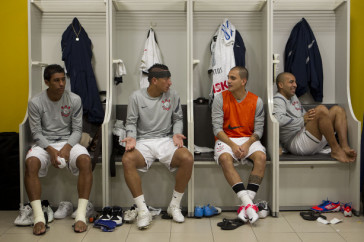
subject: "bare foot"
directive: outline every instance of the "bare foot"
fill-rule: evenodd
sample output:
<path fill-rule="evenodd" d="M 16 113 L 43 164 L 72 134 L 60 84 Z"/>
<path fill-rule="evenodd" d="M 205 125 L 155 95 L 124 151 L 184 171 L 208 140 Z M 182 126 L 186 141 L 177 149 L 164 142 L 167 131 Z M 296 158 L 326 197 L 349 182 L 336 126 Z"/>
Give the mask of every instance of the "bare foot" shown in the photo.
<path fill-rule="evenodd" d="M 81 233 L 86 231 L 87 230 L 87 226 L 84 222 L 79 220 L 80 221 L 77 221 L 74 225 L 74 231 L 78 233 Z"/>
<path fill-rule="evenodd" d="M 343 149 L 347 156 L 348 156 L 355 159 L 357 155 L 356 151 L 355 150 L 350 148 L 351 147 L 344 147 Z"/>
<path fill-rule="evenodd" d="M 331 157 L 339 161 L 344 163 L 353 162 L 355 159 L 356 158 L 350 157 L 345 153 L 343 149 L 339 148 L 341 149 L 332 150 L 331 155 Z"/>
<path fill-rule="evenodd" d="M 46 228 L 44 223 L 43 222 L 39 222 L 35 224 L 33 228 L 33 234 L 36 235 L 41 235 L 45 233 L 46 232 Z"/>

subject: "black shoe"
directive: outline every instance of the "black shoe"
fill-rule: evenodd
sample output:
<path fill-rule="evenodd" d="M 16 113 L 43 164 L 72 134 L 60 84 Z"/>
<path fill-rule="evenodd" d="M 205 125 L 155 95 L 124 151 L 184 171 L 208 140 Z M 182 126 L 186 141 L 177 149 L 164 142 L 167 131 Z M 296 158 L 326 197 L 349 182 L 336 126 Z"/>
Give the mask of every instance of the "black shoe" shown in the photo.
<path fill-rule="evenodd" d="M 114 206 L 113 208 L 112 206 L 112 214 L 110 220 L 114 221 L 115 222 L 117 226 L 121 226 L 122 224 L 122 212 L 123 214 L 122 208 L 118 206 Z"/>

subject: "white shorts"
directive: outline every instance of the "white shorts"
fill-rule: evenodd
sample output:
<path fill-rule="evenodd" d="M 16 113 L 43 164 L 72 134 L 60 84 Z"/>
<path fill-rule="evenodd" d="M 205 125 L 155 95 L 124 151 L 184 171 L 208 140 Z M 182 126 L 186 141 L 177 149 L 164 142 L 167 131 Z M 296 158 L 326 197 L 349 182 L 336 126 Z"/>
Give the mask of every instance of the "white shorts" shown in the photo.
<path fill-rule="evenodd" d="M 237 159 L 232 150 L 230 146 L 223 142 L 219 140 L 217 140 L 215 144 L 215 149 L 214 158 L 216 161 L 218 165 L 219 163 L 219 158 L 223 153 L 227 153 L 231 155 L 233 157 L 234 161 L 234 165 L 238 165 L 239 163 L 244 164 L 246 164 L 248 160 L 246 159 L 249 157 L 255 152 L 260 151 L 264 153 L 266 153 L 265 147 L 262 145 L 260 141 L 257 141 L 253 143 L 250 147 L 248 151 L 248 153 L 245 157 L 241 159 Z M 249 137 L 243 137 L 239 138 L 230 138 L 233 142 L 240 146 L 249 140 Z"/>
<path fill-rule="evenodd" d="M 137 140 L 135 148 L 141 153 L 145 160 L 146 167 L 137 170 L 146 172 L 157 158 L 161 164 L 163 164 L 172 172 L 177 169 L 170 166 L 174 153 L 178 148 L 178 147 L 174 145 L 172 138 L 168 137 L 163 138 L 147 139 Z"/>
<path fill-rule="evenodd" d="M 48 169 L 51 164 L 50 158 L 48 152 L 44 149 L 36 145 L 34 145 L 28 152 L 26 156 L 26 160 L 27 159 L 31 157 L 35 157 L 39 159 L 41 163 L 41 167 L 38 174 L 39 177 L 43 177 L 47 175 Z M 79 156 L 83 154 L 90 155 L 85 147 L 78 144 L 77 144 L 71 148 L 69 160 L 67 167 L 71 172 L 74 175 L 78 176 L 79 172 L 79 170 L 76 165 L 76 161 L 78 157 Z M 51 146 L 57 150 L 60 151 L 67 142 L 61 142 L 59 143 L 54 143 L 49 145 Z"/>
<path fill-rule="evenodd" d="M 320 151 L 327 145 L 327 141 L 323 135 L 321 141 L 319 140 L 314 136 L 304 127 L 296 134 L 296 135 L 291 142 L 288 148 L 288 149 L 292 154 L 299 155 L 312 155 L 319 152 Z"/>

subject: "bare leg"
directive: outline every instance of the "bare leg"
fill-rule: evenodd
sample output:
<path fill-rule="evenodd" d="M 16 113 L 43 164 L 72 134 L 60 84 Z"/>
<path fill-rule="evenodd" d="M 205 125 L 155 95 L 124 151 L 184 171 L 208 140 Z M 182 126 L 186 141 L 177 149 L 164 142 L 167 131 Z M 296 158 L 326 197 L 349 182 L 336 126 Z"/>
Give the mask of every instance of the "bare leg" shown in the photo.
<path fill-rule="evenodd" d="M 79 198 L 87 199 L 88 201 L 91 190 L 93 178 L 91 160 L 89 156 L 87 155 L 81 155 L 77 158 L 76 162 L 76 166 L 79 168 L 79 174 L 77 187 L 78 189 L 78 194 Z M 76 221 L 74 229 L 77 232 L 84 232 L 87 230 L 87 226 L 84 222 L 79 220 L 80 221 Z"/>
<path fill-rule="evenodd" d="M 124 171 L 124 177 L 129 189 L 131 192 L 133 197 L 135 198 L 143 194 L 142 191 L 141 180 L 140 175 L 139 175 L 137 170 L 146 166 L 145 160 L 141 153 L 137 150 L 135 149 L 131 151 L 129 151 L 124 153 L 122 160 Z"/>
<path fill-rule="evenodd" d="M 227 181 L 231 187 L 236 184 L 242 182 L 242 180 L 235 168 L 233 162 L 233 158 L 231 155 L 227 153 L 223 153 L 219 158 L 219 162 L 221 166 L 225 177 Z"/>
<path fill-rule="evenodd" d="M 176 167 L 178 168 L 175 179 L 175 191 L 179 192 L 180 193 L 184 193 L 186 187 L 191 177 L 193 165 L 193 158 L 191 153 L 185 148 L 180 148 L 175 151 L 171 163 L 171 167 L 175 168 Z"/>
<path fill-rule="evenodd" d="M 334 128 L 330 118 L 328 109 L 324 105 L 320 105 L 315 108 L 316 114 L 314 120 L 308 121 L 305 127 L 308 131 L 317 138 L 321 140 L 323 134 L 327 141 L 330 146 L 332 151 L 331 156 L 339 161 L 344 162 L 351 162 L 355 160 L 351 157 L 347 156 L 343 149 L 339 145 L 336 140 L 334 133 Z"/>
<path fill-rule="evenodd" d="M 35 157 L 31 157 L 26 160 L 25 165 L 26 163 L 25 176 L 25 186 L 28 197 L 31 202 L 35 200 L 40 200 L 41 196 L 41 184 L 38 175 L 39 169 L 40 171 L 41 164 L 39 159 Z M 33 230 L 33 234 L 38 235 L 45 233 L 46 229 L 45 225 L 43 222 L 39 222 L 34 225 Z"/>
<path fill-rule="evenodd" d="M 263 152 L 259 151 L 255 152 L 248 158 L 251 158 L 253 161 L 254 165 L 253 170 L 252 170 L 250 175 L 253 176 L 255 176 L 263 178 L 264 176 L 266 164 L 266 156 Z"/>
<path fill-rule="evenodd" d="M 356 158 L 357 154 L 355 150 L 350 148 L 348 144 L 347 133 L 347 119 L 345 109 L 339 106 L 333 106 L 329 111 L 329 115 L 332 122 L 334 128 L 339 138 L 339 143 L 342 148 L 346 154 L 350 157 Z"/>

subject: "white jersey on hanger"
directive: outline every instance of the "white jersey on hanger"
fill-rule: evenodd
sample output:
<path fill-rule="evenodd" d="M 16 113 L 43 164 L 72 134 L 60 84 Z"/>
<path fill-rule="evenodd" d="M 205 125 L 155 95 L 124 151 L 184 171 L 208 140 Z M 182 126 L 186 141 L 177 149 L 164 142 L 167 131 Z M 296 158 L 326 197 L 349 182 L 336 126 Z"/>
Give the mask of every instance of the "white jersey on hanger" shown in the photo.
<path fill-rule="evenodd" d="M 213 92 L 215 94 L 225 91 L 228 87 L 227 82 L 227 77 L 229 72 L 231 68 L 235 66 L 235 61 L 233 48 L 234 46 L 236 32 L 235 28 L 228 19 L 224 19 L 223 23 L 219 27 L 214 36 L 217 36 L 215 44 L 213 40 L 211 47 L 211 51 L 212 53 L 211 57 L 209 70 L 213 71 L 212 72 L 212 77 L 213 83 L 211 93 L 211 97 Z"/>
<path fill-rule="evenodd" d="M 154 31 L 151 27 L 150 29 L 149 36 L 146 41 L 145 44 L 143 55 L 141 60 L 141 64 L 140 68 L 141 72 L 140 84 L 140 88 L 145 88 L 149 86 L 148 77 L 146 73 L 148 73 L 148 69 L 154 64 L 158 63 L 163 64 L 160 50 L 156 41 L 155 40 L 155 36 Z"/>

